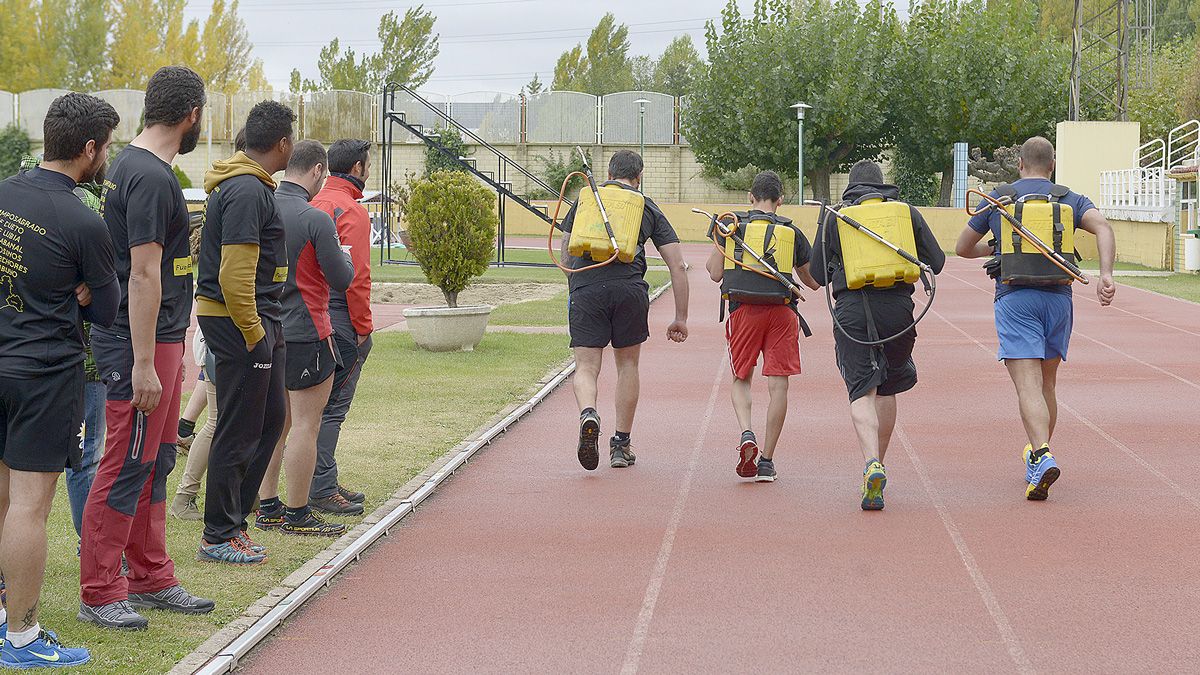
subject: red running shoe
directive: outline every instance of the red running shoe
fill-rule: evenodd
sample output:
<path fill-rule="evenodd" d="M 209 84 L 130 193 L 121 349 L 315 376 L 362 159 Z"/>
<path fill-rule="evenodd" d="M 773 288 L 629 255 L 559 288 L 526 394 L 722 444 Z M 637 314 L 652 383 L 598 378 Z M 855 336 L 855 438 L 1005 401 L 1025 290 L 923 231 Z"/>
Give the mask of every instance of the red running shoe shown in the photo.
<path fill-rule="evenodd" d="M 743 432 L 741 441 L 739 447 L 739 460 L 736 470 L 739 476 L 745 478 L 756 478 L 758 474 L 757 462 L 760 455 L 756 440 L 753 432 L 747 430 Z"/>

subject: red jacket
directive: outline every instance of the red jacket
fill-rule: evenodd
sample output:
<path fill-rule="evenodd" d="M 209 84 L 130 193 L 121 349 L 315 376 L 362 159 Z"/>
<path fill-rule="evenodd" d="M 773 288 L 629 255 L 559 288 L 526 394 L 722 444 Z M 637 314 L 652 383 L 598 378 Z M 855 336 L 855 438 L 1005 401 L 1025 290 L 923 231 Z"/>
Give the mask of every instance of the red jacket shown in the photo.
<path fill-rule="evenodd" d="M 368 212 L 357 200 L 362 198 L 363 194 L 354 184 L 342 178 L 330 175 L 327 179 L 323 188 L 310 202 L 313 206 L 327 213 L 334 219 L 341 244 L 351 246 L 351 257 L 354 267 L 354 278 L 345 294 L 346 304 L 355 332 L 359 335 L 367 335 L 373 332 L 371 305 L 371 269 L 370 265 L 371 225 Z"/>

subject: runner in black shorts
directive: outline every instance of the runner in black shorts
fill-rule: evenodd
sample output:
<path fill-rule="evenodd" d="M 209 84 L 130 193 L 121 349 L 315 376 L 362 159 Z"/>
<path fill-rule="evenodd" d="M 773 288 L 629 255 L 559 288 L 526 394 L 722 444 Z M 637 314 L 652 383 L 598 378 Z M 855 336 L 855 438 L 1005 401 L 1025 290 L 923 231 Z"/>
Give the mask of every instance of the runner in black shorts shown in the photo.
<path fill-rule="evenodd" d="M 882 492 L 887 480 L 883 462 L 896 422 L 896 395 L 915 387 L 917 374 L 912 355 L 917 329 L 906 330 L 900 337 L 878 346 L 863 345 L 850 339 L 835 327 L 834 334 L 838 366 L 848 389 L 852 418 L 866 463 L 861 504 L 862 510 L 881 510 L 884 505 Z M 830 286 L 835 299 L 834 316 L 844 330 L 858 340 L 869 341 L 900 334 L 913 323 L 913 284 L 900 282 L 884 289 L 869 285 L 854 291 L 848 290 L 838 227 L 832 216 L 826 215 L 818 229 L 811 270 L 818 283 Z M 899 201 L 899 189 L 885 182 L 880 167 L 874 162 L 864 160 L 855 164 L 850 171 L 849 184 L 843 194 L 843 205 L 848 206 L 881 198 L 886 201 Z M 939 274 L 945 262 L 944 252 L 918 210 L 910 206 L 909 210 L 916 247 L 915 255 Z"/>
<path fill-rule="evenodd" d="M 59 475 L 67 465 L 79 470 L 83 437 L 84 350 L 82 320 L 101 328 L 113 325 L 121 299 L 110 236 L 103 220 L 72 193 L 78 183 L 91 181 L 106 160 L 111 136 L 120 119 L 113 107 L 97 97 L 72 92 L 52 101 L 44 122 L 44 159 L 40 166 L 0 183 L 0 511 L 3 515 L 3 542 L 0 560 L 6 583 L 7 607 L 0 607 L 0 622 L 8 625 L 0 656 L 0 668 L 68 667 L 86 663 L 91 657 L 86 649 L 66 648 L 38 623 L 39 598 L 44 576 L 47 551 L 46 526 Z"/>
<path fill-rule="evenodd" d="M 604 348 L 612 346 L 618 373 L 615 434 L 610 441 L 610 467 L 621 468 L 634 464 L 636 458 L 631 449 L 630 435 L 638 397 L 638 366 L 641 344 L 648 339 L 648 286 L 643 278 L 647 269 L 644 244 L 651 240 L 670 270 L 676 310 L 675 319 L 668 327 L 667 338 L 681 343 L 687 338 L 688 284 L 678 237 L 662 212 L 651 199 L 645 198 L 636 256 L 630 264 L 616 261 L 606 266 L 569 275 L 569 326 L 576 363 L 574 390 L 580 411 L 579 461 L 586 470 L 597 469 L 600 421 L 596 408 L 598 379 Z M 610 158 L 606 187 L 636 191 L 641 183 L 643 162 L 638 153 L 621 149 Z M 596 264 L 589 257 L 577 258 L 567 254 L 568 236 L 563 236 L 563 257 L 569 267 L 576 269 Z M 571 232 L 576 212 L 574 207 L 559 226 L 566 234 Z"/>
<path fill-rule="evenodd" d="M 288 273 L 282 296 L 284 337 L 287 343 L 285 384 L 289 392 L 289 416 L 259 491 L 260 504 L 255 523 L 261 529 L 279 528 L 284 534 L 339 536 L 345 531 L 345 524 L 327 522 L 309 508 L 309 497 L 317 456 L 317 437 L 324 409 L 332 389 L 336 360 L 332 337 L 333 331 L 328 312 L 330 288 L 344 292 L 355 275 L 349 253 L 341 248 L 333 218 L 308 203 L 319 191 L 327 176 L 327 153 L 316 140 L 297 143 L 284 178 L 276 192 L 276 201 L 285 229 L 289 262 Z M 279 498 L 280 465 L 286 461 L 287 474 L 286 506 Z"/>

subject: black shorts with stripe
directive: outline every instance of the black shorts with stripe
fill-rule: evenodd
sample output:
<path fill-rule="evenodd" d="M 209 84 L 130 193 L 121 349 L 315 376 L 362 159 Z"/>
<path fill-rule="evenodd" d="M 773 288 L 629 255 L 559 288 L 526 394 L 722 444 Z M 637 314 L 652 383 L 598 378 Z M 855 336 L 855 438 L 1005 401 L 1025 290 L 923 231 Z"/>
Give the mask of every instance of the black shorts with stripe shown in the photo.
<path fill-rule="evenodd" d="M 323 383 L 334 374 L 338 361 L 328 339 L 314 342 L 287 342 L 285 358 L 286 362 L 285 380 L 286 388 L 290 391 L 297 391 L 307 389 Z"/>

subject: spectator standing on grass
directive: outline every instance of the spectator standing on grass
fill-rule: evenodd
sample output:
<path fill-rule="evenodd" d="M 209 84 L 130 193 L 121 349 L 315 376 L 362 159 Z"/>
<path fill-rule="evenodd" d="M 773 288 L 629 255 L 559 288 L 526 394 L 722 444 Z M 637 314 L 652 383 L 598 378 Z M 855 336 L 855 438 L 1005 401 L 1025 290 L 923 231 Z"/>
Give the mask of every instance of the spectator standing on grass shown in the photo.
<path fill-rule="evenodd" d="M 342 425 L 349 411 L 366 360 L 372 348 L 371 278 L 370 257 L 371 227 L 369 215 L 360 201 L 370 172 L 370 141 L 345 139 L 331 144 L 328 153 L 330 176 L 322 189 L 312 201 L 312 205 L 330 215 L 334 220 L 341 245 L 349 247 L 354 267 L 354 277 L 347 291 L 331 293 L 329 307 L 334 339 L 341 362 L 334 376 L 333 389 L 323 413 L 317 441 L 318 454 L 310 495 L 310 504 L 316 510 L 337 515 L 357 515 L 363 513 L 364 494 L 343 487 L 339 481 L 336 451 Z"/>
<path fill-rule="evenodd" d="M 189 243 L 189 216 L 182 190 L 171 166 L 178 155 L 190 153 L 197 146 L 206 96 L 202 78 L 182 65 L 159 68 L 149 80 L 145 95 L 144 130 L 115 158 L 102 192 L 101 210 L 114 244 L 121 295 L 120 311 L 111 329 L 94 329 L 93 346 L 99 369 L 107 387 L 107 445 L 85 509 L 81 563 L 80 619 L 108 628 L 143 629 L 149 622 L 137 609 L 160 609 L 189 614 L 208 613 L 216 603 L 187 593 L 178 580 L 166 544 L 166 481 L 175 464 L 176 424 L 182 390 L 184 345 L 192 308 L 192 268 Z M 122 555 L 128 562 L 128 576 L 122 574 Z"/>
<path fill-rule="evenodd" d="M 277 529 L 288 535 L 340 536 L 346 529 L 344 524 L 327 522 L 308 505 L 317 451 L 317 436 L 332 387 L 336 361 L 329 312 L 329 291 L 345 292 L 354 276 L 354 268 L 348 253 L 341 248 L 332 217 L 308 203 L 326 181 L 327 153 L 320 143 L 310 140 L 297 143 L 286 173 L 276 192 L 276 201 L 283 218 L 288 254 L 288 276 L 282 297 L 289 413 L 259 494 L 261 503 L 255 522 L 260 529 Z M 282 464 L 287 463 L 287 500 L 280 501 L 279 481 Z"/>
<path fill-rule="evenodd" d="M 178 519 L 192 521 L 202 521 L 203 517 L 196 503 L 201 483 L 207 470 L 211 446 L 218 418 L 217 393 L 215 382 L 215 357 L 203 337 L 203 332 L 197 327 L 197 342 L 193 352 L 199 367 L 204 375 L 206 404 L 208 412 L 206 422 L 196 435 L 187 454 L 188 458 L 170 509 L 170 514 Z M 204 229 L 202 225 L 192 236 L 192 257 L 198 261 Z M 234 137 L 235 153 L 245 151 L 245 129 L 241 128 Z"/>
<path fill-rule="evenodd" d="M 91 323 L 83 322 L 83 336 L 85 348 L 84 421 L 80 468 L 76 470 L 66 467 L 67 490 L 73 525 L 78 535 L 82 537 L 82 524 L 84 508 L 95 476 L 101 453 L 100 445 L 104 437 L 106 388 L 99 375 L 91 347 Z M 106 165 L 102 165 L 92 181 L 79 184 L 73 192 L 83 204 L 98 214 L 100 210 L 100 185 L 103 181 Z M 20 169 L 22 173 L 37 167 L 39 159 L 27 154 L 21 161 Z"/>
<path fill-rule="evenodd" d="M 0 628 L 5 630 L 0 666 L 18 669 L 77 666 L 91 660 L 87 649 L 63 647 L 54 633 L 42 630 L 39 620 L 39 605 L 47 555 L 46 527 L 59 475 L 67 465 L 79 470 L 83 432 L 84 346 L 80 321 L 106 327 L 114 322 L 120 300 L 111 240 L 103 220 L 72 193 L 79 183 L 90 182 L 104 163 L 119 116 L 112 106 L 97 97 L 72 93 L 53 100 L 44 120 L 44 159 L 39 167 L 0 182 L 0 283 L 0 515 L 0 567 L 5 575 L 6 607 L 0 607 Z"/>
<path fill-rule="evenodd" d="M 252 108 L 245 124 L 246 150 L 218 163 L 206 174 L 204 184 L 208 196 L 197 278 L 197 310 L 199 325 L 215 358 L 215 382 L 219 413 L 211 451 L 204 512 L 205 530 L 197 552 L 200 560 L 242 565 L 266 562 L 266 549 L 254 543 L 246 533 L 247 520 L 283 426 L 286 408 L 281 292 L 288 273 L 284 228 L 274 197 L 275 182 L 271 175 L 286 168 L 293 151 L 293 126 L 297 116 L 290 108 L 276 101 L 263 101 Z"/>

